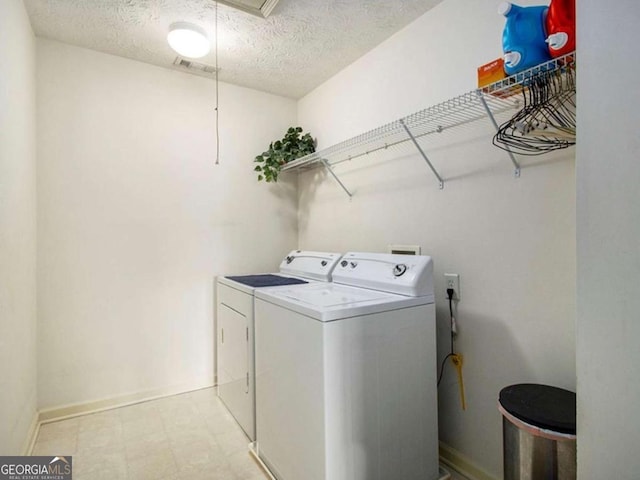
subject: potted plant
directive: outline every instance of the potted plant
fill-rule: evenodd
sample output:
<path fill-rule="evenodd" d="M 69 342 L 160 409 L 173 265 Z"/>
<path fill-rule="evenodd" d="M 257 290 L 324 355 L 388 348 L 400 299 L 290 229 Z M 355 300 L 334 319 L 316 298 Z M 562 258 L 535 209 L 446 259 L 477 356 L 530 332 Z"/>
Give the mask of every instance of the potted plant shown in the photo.
<path fill-rule="evenodd" d="M 268 150 L 255 157 L 254 162 L 259 163 L 254 167 L 254 171 L 258 172 L 258 181 L 276 182 L 280 171 L 281 167 L 291 161 L 309 154 L 315 152 L 315 144 L 314 140 L 309 133 L 302 135 L 303 128 L 299 127 L 290 127 L 282 140 L 278 140 L 271 143 Z"/>

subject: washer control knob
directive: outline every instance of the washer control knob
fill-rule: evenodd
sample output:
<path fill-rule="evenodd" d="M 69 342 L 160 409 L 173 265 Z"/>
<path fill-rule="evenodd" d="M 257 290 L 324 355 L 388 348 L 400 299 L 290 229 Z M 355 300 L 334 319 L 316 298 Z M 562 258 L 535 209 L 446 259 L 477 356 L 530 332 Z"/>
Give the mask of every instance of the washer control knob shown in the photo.
<path fill-rule="evenodd" d="M 407 268 L 405 264 L 398 264 L 394 266 L 393 271 L 394 276 L 397 277 L 401 276 L 406 272 Z"/>
<path fill-rule="evenodd" d="M 286 259 L 286 263 L 289 264 L 294 260 L 294 257 L 292 256 L 287 256 Z"/>
<path fill-rule="evenodd" d="M 357 266 L 357 262 L 354 261 L 350 262 L 350 264 L 351 268 L 355 268 Z"/>
<path fill-rule="evenodd" d="M 344 261 L 340 261 L 342 262 L 340 263 L 343 268 L 347 266 L 348 264 L 349 263 L 345 260 L 342 260 Z"/>
<path fill-rule="evenodd" d="M 327 265 L 327 261 L 326 260 L 322 260 L 321 262 L 321 266 L 323 266 L 323 267 Z"/>

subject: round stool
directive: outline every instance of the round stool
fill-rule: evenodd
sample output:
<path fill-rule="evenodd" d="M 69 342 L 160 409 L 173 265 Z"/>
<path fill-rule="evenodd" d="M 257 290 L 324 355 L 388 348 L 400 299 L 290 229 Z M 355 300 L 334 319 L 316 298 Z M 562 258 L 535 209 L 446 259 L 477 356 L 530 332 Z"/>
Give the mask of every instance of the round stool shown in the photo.
<path fill-rule="evenodd" d="M 536 384 L 518 384 L 503 388 L 499 395 L 499 410 L 503 416 L 503 452 L 504 480 L 576 480 L 576 398 L 575 393 L 556 387 Z"/>

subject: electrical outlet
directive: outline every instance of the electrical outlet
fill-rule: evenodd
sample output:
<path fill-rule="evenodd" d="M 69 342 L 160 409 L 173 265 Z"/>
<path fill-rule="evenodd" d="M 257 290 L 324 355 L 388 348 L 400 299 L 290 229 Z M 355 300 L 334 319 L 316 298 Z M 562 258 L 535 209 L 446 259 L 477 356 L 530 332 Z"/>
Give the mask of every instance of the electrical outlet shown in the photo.
<path fill-rule="evenodd" d="M 444 273 L 446 284 L 446 289 L 453 289 L 454 293 L 453 298 L 456 300 L 460 300 L 460 279 L 458 274 Z"/>

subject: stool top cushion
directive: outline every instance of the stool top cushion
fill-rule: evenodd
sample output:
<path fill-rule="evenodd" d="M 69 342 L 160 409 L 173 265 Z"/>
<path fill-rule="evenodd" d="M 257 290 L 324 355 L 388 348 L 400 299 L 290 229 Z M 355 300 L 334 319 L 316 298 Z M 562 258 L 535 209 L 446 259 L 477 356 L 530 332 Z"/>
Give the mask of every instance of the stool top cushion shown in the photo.
<path fill-rule="evenodd" d="M 499 395 L 499 402 L 505 410 L 515 417 L 531 425 L 544 429 L 567 434 L 576 434 L 576 396 L 574 392 L 551 386 L 536 384 L 517 384 L 503 388 Z"/>

